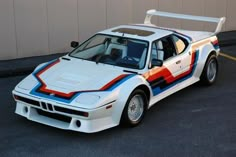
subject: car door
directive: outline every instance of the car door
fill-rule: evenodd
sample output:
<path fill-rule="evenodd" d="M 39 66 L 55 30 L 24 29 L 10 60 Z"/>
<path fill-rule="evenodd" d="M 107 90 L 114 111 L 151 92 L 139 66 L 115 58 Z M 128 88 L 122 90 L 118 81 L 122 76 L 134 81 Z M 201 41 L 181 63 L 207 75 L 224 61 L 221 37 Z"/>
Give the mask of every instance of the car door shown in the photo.
<path fill-rule="evenodd" d="M 176 50 L 177 55 L 179 56 L 178 58 L 180 63 L 180 67 L 181 69 L 179 79 L 180 79 L 187 76 L 187 75 L 191 74 L 191 73 L 194 63 L 193 57 L 194 57 L 192 52 L 191 51 L 188 41 L 182 37 L 176 35 L 172 35 L 172 39 Z"/>
<path fill-rule="evenodd" d="M 151 61 L 155 59 L 164 61 L 163 62 L 163 66 L 161 67 L 152 67 L 152 65 L 149 66 L 153 68 L 151 68 L 150 71 L 150 75 L 151 75 L 148 80 L 150 84 L 153 91 L 153 95 L 156 96 L 172 87 L 176 77 L 181 74 L 181 60 L 177 55 L 175 46 L 173 42 L 172 36 L 169 36 L 155 41 L 152 44 L 151 57 Z"/>

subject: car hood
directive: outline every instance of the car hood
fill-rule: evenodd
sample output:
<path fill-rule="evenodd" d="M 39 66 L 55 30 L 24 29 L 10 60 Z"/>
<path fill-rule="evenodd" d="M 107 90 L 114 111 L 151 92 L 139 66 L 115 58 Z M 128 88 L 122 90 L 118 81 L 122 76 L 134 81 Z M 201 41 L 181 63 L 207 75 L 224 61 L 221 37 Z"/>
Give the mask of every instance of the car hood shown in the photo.
<path fill-rule="evenodd" d="M 48 90 L 59 91 L 59 92 L 68 93 L 78 91 L 84 91 L 99 90 L 110 82 L 124 73 L 122 69 L 109 65 L 98 63 L 77 59 L 71 59 L 70 61 L 64 60 L 58 60 L 57 63 L 56 63 L 51 66 L 45 66 L 46 70 L 42 68 L 40 72 L 35 76 L 38 77 L 40 81 L 41 80 Z"/>

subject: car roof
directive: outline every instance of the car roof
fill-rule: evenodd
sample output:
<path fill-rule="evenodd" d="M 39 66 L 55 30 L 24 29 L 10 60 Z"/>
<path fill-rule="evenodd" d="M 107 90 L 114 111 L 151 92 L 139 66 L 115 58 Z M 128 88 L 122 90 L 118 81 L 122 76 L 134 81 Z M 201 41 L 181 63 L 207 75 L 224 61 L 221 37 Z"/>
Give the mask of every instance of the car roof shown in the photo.
<path fill-rule="evenodd" d="M 101 34 L 105 34 L 109 35 L 120 36 L 137 39 L 142 40 L 151 41 L 162 38 L 163 37 L 167 36 L 173 33 L 173 32 L 169 30 L 165 30 L 157 27 L 152 27 L 148 25 L 141 24 L 139 25 L 123 25 L 115 27 L 99 32 Z"/>

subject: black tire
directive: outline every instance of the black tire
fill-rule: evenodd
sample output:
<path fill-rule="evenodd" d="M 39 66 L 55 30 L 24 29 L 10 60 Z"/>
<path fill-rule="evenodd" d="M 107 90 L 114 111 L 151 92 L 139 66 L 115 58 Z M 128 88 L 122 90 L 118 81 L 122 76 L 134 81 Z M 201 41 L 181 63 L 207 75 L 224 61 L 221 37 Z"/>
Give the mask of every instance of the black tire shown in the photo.
<path fill-rule="evenodd" d="M 119 123 L 123 126 L 128 127 L 134 127 L 141 123 L 141 122 L 143 119 L 147 109 L 147 106 L 148 102 L 147 97 L 144 91 L 139 89 L 136 89 L 136 90 L 132 92 L 127 101 L 124 109 L 122 115 L 121 119 L 121 123 Z M 142 113 L 137 120 L 132 120 L 132 118 L 130 118 L 129 109 L 133 108 L 132 107 L 132 106 L 130 106 L 130 103 L 132 99 L 135 100 L 133 99 L 141 100 L 142 98 L 143 104 L 143 111 Z M 134 104 L 133 106 L 135 106 L 135 102 Z M 134 111 L 136 109 L 135 107 Z M 141 113 L 141 108 L 140 111 Z"/>
<path fill-rule="evenodd" d="M 200 83 L 203 85 L 209 86 L 215 83 L 216 81 L 216 80 L 218 73 L 218 61 L 216 56 L 214 55 L 210 55 L 207 60 L 201 75 L 200 78 Z M 215 71 L 213 70 L 209 70 L 212 69 L 210 66 L 215 66 Z M 211 71 L 211 74 L 208 72 Z"/>

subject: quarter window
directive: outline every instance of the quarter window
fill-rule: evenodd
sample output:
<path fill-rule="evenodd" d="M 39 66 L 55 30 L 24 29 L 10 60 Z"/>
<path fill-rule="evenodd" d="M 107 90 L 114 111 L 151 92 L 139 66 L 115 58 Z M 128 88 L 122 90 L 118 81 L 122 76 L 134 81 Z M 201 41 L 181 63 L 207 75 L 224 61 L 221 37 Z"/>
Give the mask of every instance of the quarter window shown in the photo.
<path fill-rule="evenodd" d="M 173 41 L 176 47 L 176 51 L 178 55 L 179 54 L 183 52 L 186 48 L 186 44 L 184 43 L 187 43 L 183 41 L 183 40 L 176 36 L 173 36 Z"/>

